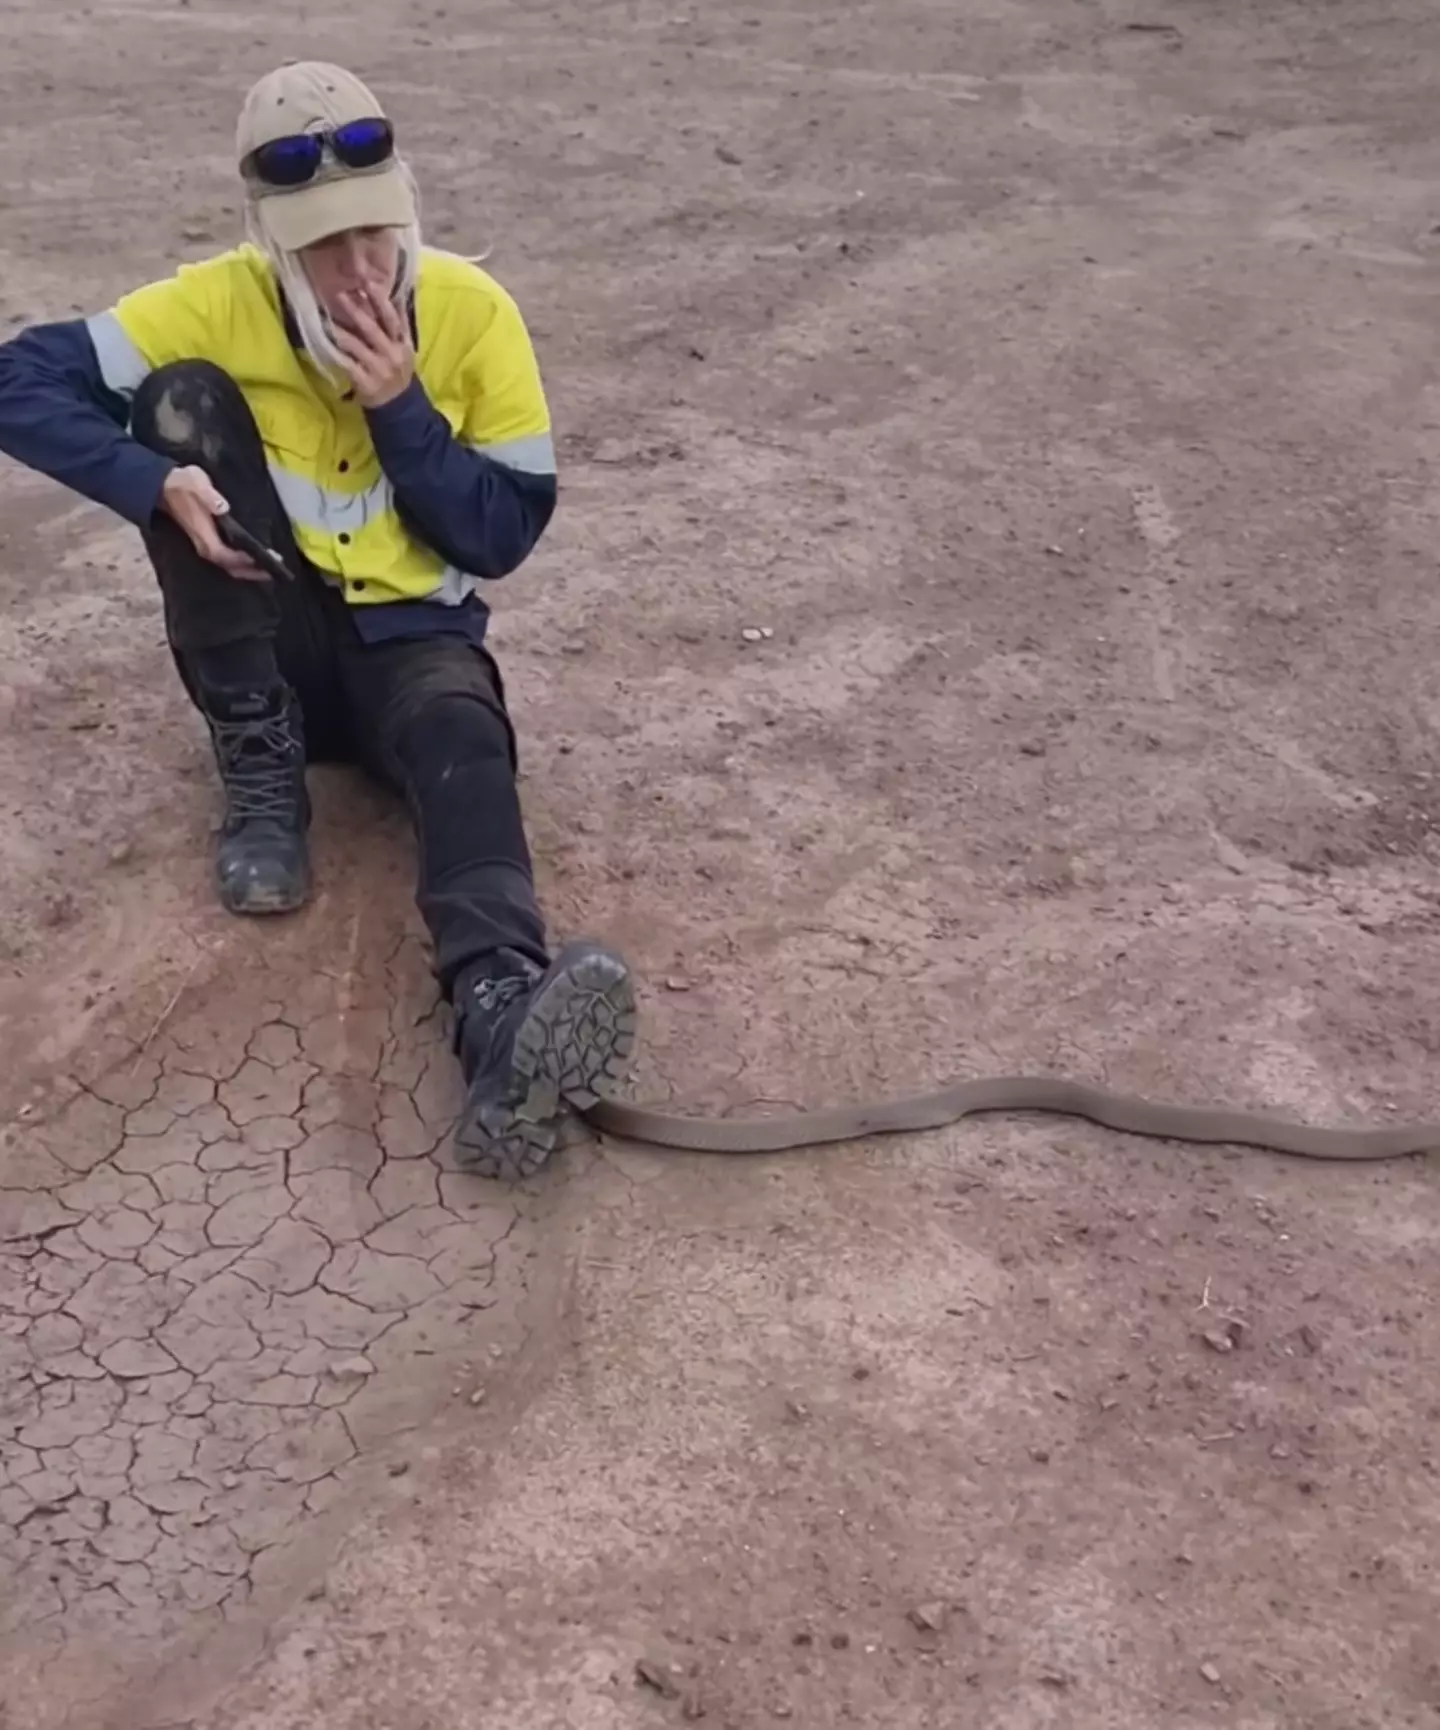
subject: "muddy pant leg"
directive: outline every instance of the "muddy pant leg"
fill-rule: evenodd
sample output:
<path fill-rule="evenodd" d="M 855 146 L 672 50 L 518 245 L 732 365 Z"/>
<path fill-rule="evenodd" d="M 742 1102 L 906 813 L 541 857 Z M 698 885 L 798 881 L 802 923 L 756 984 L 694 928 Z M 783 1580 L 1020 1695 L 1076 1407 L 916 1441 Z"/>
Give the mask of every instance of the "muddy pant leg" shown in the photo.
<path fill-rule="evenodd" d="M 300 700 L 314 757 L 343 756 L 339 696 L 328 613 L 345 604 L 329 592 L 300 554 L 270 478 L 261 437 L 243 393 L 227 373 L 207 361 L 173 363 L 150 374 L 137 391 L 132 410 L 132 432 L 138 441 L 180 463 L 203 467 L 230 504 L 236 519 L 274 549 L 300 579 L 295 584 L 244 582 L 231 577 L 199 556 L 179 526 L 159 515 L 143 534 L 161 588 L 168 639 L 190 695 L 204 708 L 199 687 L 271 689 L 286 684 Z"/>
<path fill-rule="evenodd" d="M 376 775 L 402 792 L 410 807 L 419 845 L 418 905 L 434 940 L 436 971 L 447 997 L 459 976 L 474 963 L 505 949 L 543 966 L 548 960 L 544 922 L 537 903 L 515 776 L 516 748 L 498 671 L 488 655 L 456 636 L 438 636 L 380 645 L 356 644 L 343 663 L 362 757 Z"/>
<path fill-rule="evenodd" d="M 314 756 L 332 753 L 326 730 L 343 711 L 331 672 L 333 658 L 323 611 L 326 596 L 314 572 L 302 564 L 269 477 L 262 441 L 243 394 L 224 372 L 208 363 L 184 362 L 154 371 L 142 384 L 132 406 L 132 432 L 138 441 L 182 464 L 202 466 L 228 501 L 237 520 L 271 545 L 297 570 L 296 582 L 241 582 L 200 556 L 178 525 L 159 514 L 143 533 L 162 591 L 168 639 L 183 681 L 209 727 L 227 803 L 214 864 L 219 898 L 230 911 L 247 915 L 285 913 L 301 905 L 309 893 L 307 736 Z"/>

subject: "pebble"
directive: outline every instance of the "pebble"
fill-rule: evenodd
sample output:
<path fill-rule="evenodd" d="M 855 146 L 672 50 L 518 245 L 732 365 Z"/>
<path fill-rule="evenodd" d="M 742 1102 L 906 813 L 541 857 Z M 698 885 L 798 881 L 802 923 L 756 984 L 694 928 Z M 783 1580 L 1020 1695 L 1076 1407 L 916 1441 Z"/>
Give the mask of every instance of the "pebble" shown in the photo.
<path fill-rule="evenodd" d="M 1222 1328 L 1203 1331 L 1201 1335 L 1203 1342 L 1211 1349 L 1222 1354 L 1231 1352 L 1241 1345 L 1245 1331 L 1245 1324 L 1237 1319 L 1230 1319 L 1225 1322 Z"/>
<path fill-rule="evenodd" d="M 1199 1672 L 1202 1678 L 1209 1684 L 1213 1686 L 1218 1685 L 1221 1681 L 1221 1674 L 1219 1670 L 1212 1662 L 1206 1661 L 1199 1666 Z"/>
<path fill-rule="evenodd" d="M 482 1388 L 478 1388 L 473 1391 L 469 1397 L 469 1403 L 472 1407 L 476 1407 L 483 1403 L 485 1396 L 485 1390 Z"/>
<path fill-rule="evenodd" d="M 684 1675 L 680 1667 L 663 1661 L 642 1658 L 636 1662 L 635 1671 L 637 1682 L 652 1689 L 666 1699 L 677 1699 L 680 1695 L 679 1678 Z"/>
<path fill-rule="evenodd" d="M 327 1366 L 326 1374 L 335 1379 L 342 1379 L 354 1376 L 367 1377 L 374 1373 L 374 1364 L 368 1359 L 360 1354 L 334 1362 Z"/>
<path fill-rule="evenodd" d="M 940 1633 L 944 1629 L 947 1617 L 947 1605 L 938 1601 L 931 1601 L 916 1606 L 909 1611 L 909 1620 L 920 1631 Z"/>
<path fill-rule="evenodd" d="M 388 1471 L 390 1477 L 397 1478 L 406 1474 L 409 1469 L 409 1462 L 405 1460 L 398 1460 L 390 1464 Z"/>

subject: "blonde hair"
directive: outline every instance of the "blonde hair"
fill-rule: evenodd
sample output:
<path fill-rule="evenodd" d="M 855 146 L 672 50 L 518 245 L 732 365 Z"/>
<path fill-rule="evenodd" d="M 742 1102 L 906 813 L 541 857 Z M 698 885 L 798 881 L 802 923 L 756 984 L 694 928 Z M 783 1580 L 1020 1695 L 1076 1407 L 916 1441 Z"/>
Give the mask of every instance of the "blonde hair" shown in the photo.
<path fill-rule="evenodd" d="M 278 246 L 266 217 L 265 201 L 251 195 L 246 198 L 245 223 L 248 238 L 269 259 L 282 293 L 297 326 L 303 348 L 322 372 L 342 378 L 346 377 L 345 359 L 332 336 L 329 322 L 305 270 L 301 256 Z M 417 282 L 423 243 L 419 218 L 419 193 L 413 174 L 404 160 L 397 155 L 393 163 L 408 182 L 417 216 L 414 222 L 398 230 L 401 263 L 392 297 L 397 309 L 404 317 Z"/>

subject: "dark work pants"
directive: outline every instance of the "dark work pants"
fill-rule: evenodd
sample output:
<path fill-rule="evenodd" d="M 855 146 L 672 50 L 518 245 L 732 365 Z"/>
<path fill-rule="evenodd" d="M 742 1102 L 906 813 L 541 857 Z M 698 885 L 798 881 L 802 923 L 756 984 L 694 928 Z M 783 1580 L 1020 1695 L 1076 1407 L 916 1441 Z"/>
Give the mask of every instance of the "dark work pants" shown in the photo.
<path fill-rule="evenodd" d="M 277 551 L 299 580 L 256 583 L 234 579 L 198 555 L 178 525 L 161 516 L 145 531 L 145 543 L 160 582 L 168 639 L 187 691 L 203 711 L 206 689 L 289 686 L 301 707 L 309 760 L 356 762 L 408 801 L 419 844 L 418 904 L 434 941 L 436 971 L 447 997 L 468 965 L 505 948 L 543 964 L 548 957 L 515 781 L 516 752 L 498 670 L 488 653 L 460 635 L 440 633 L 369 645 L 358 634 L 347 602 L 303 559 L 268 474 L 261 438 L 243 394 L 226 373 L 208 363 L 186 362 L 151 373 L 136 395 L 131 426 L 137 440 L 178 462 L 204 466 L 239 522 Z"/>

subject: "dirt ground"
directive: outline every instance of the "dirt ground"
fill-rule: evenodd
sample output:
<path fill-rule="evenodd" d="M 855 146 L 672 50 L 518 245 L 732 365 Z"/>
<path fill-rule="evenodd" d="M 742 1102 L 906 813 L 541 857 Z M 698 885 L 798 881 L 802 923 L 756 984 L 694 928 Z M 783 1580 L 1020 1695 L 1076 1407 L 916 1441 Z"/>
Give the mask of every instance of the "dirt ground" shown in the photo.
<path fill-rule="evenodd" d="M 286 55 L 345 58 L 391 98 L 425 188 L 431 238 L 490 260 L 531 317 L 561 438 L 563 507 L 540 555 L 498 595 L 496 638 L 523 737 L 528 818 L 557 932 L 596 931 L 626 948 L 646 986 L 638 1094 L 716 1110 L 825 1103 L 998 1069 L 1060 1071 L 1179 1099 L 1262 1105 L 1330 1122 L 1440 1115 L 1436 395 L 1440 14 L 1427 0 L 902 0 L 835 7 L 808 0 L 573 0 L 304 6 L 9 0 L 1 15 L 0 323 L 71 314 L 236 237 L 230 118 L 248 80 Z M 317 775 L 319 897 L 297 922 L 251 930 L 212 908 L 207 848 L 218 805 L 201 736 L 168 669 L 153 587 L 132 531 L 10 467 L 0 477 L 0 1006 L 7 1052 L 0 1161 L 0 1724 L 34 1730 L 663 1730 L 664 1725 L 1333 1730 L 1440 1725 L 1440 1163 L 1350 1168 L 1133 1141 L 1060 1120 L 990 1119 L 910 1140 L 730 1164 L 582 1142 L 519 1194 L 458 1174 L 445 1144 L 456 1092 L 413 909 L 404 822 L 345 772 Z"/>

